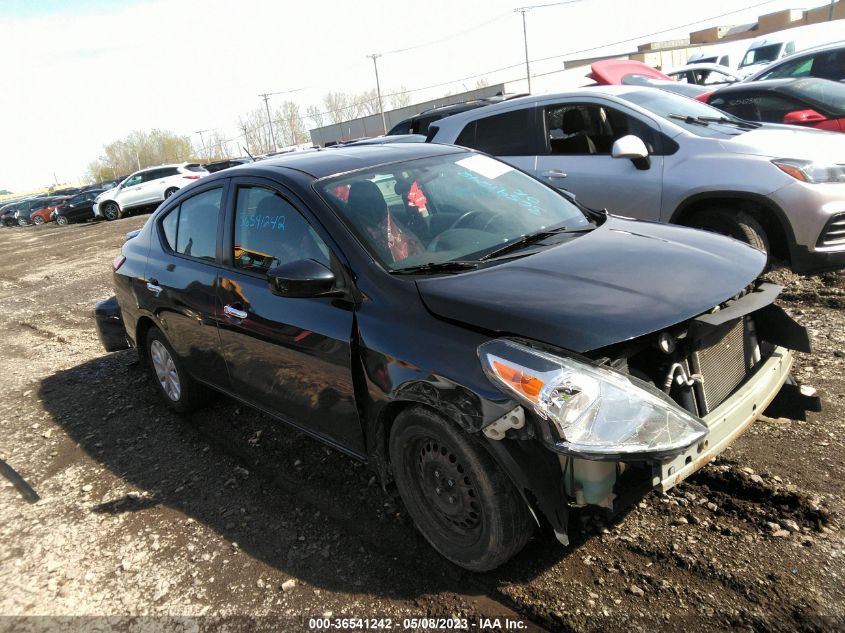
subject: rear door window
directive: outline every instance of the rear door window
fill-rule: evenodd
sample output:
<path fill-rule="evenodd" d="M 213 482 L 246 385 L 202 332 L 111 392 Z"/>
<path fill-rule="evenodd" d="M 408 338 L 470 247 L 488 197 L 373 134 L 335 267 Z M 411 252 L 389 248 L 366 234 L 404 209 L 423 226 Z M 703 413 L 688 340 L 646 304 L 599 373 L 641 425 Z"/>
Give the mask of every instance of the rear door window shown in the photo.
<path fill-rule="evenodd" d="M 217 228 L 223 200 L 223 188 L 216 188 L 195 195 L 187 199 L 165 215 L 160 222 L 164 240 L 171 250 L 189 257 L 211 262 L 216 261 Z"/>
<path fill-rule="evenodd" d="M 777 94 L 752 92 L 738 95 L 727 95 L 715 98 L 709 102 L 712 106 L 716 107 L 745 120 L 769 122 L 782 122 L 785 115 L 792 111 L 805 108 L 797 101 Z"/>
<path fill-rule="evenodd" d="M 534 106 L 485 117 L 472 122 L 467 125 L 456 140 L 456 144 L 475 149 L 497 156 L 509 156 L 532 155 L 537 154 L 536 139 L 535 107 Z"/>
<path fill-rule="evenodd" d="M 593 155 L 609 155 L 614 142 L 623 136 L 630 135 L 638 136 L 653 154 L 657 149 L 657 133 L 644 122 L 616 109 L 590 104 L 563 104 L 548 107 L 544 109 L 547 144 L 545 150 L 548 154 Z"/>

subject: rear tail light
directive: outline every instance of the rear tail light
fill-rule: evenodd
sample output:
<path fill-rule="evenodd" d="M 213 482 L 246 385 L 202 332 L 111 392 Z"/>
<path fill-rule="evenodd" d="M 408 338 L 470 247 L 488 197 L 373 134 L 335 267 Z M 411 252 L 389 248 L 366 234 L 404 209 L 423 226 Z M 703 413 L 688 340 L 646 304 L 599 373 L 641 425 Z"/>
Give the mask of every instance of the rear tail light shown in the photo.
<path fill-rule="evenodd" d="M 708 98 L 716 91 L 709 91 L 696 96 L 694 99 L 704 103 L 707 103 Z"/>
<path fill-rule="evenodd" d="M 117 271 L 123 264 L 127 260 L 123 255 L 119 255 L 113 259 L 112 264 L 113 271 Z"/>
<path fill-rule="evenodd" d="M 195 180 L 200 178 L 200 176 L 196 175 L 184 175 L 183 178 L 191 180 Z"/>

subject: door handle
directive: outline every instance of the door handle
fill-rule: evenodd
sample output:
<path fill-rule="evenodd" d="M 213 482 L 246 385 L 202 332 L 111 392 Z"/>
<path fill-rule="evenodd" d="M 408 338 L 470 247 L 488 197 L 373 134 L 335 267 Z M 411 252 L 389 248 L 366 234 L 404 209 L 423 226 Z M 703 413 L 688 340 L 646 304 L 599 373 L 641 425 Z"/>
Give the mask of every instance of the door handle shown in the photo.
<path fill-rule="evenodd" d="M 248 316 L 248 312 L 236 308 L 231 305 L 225 305 L 223 309 L 224 314 L 230 317 L 242 320 L 246 319 Z"/>
<path fill-rule="evenodd" d="M 542 173 L 542 177 L 543 176 L 550 179 L 561 179 L 565 178 L 569 175 L 563 171 L 557 170 L 549 170 Z"/>
<path fill-rule="evenodd" d="M 162 292 L 163 288 L 158 285 L 158 281 L 155 279 L 151 279 L 147 282 L 146 286 L 149 291 L 154 293 L 158 296 Z"/>

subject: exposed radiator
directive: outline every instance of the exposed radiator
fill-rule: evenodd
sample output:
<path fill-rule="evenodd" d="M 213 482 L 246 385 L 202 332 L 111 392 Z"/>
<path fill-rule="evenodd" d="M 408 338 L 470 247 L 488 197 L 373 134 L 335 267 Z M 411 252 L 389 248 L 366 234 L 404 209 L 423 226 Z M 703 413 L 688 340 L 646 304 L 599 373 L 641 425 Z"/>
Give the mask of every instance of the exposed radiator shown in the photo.
<path fill-rule="evenodd" d="M 745 319 L 737 319 L 733 324 L 726 327 L 724 332 L 713 341 L 709 341 L 707 346 L 693 352 L 690 359 L 693 372 L 701 375 L 702 379 L 697 390 L 698 401 L 702 416 L 708 413 L 722 403 L 745 378 L 749 369 L 748 339 Z"/>

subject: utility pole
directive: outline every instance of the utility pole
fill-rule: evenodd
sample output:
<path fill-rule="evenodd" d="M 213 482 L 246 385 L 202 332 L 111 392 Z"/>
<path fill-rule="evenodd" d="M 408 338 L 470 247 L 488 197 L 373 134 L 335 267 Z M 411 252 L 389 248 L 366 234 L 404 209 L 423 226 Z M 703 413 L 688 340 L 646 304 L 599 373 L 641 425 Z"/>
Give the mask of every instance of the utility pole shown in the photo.
<path fill-rule="evenodd" d="M 532 7 L 520 7 L 513 10 L 521 14 L 523 26 L 524 44 L 525 59 L 526 75 L 528 88 L 528 92 L 531 93 L 531 80 L 528 49 L 527 37 L 526 14 Z"/>
<path fill-rule="evenodd" d="M 273 150 L 276 151 L 277 149 L 276 141 L 271 118 L 269 106 L 269 99 L 270 93 L 263 93 L 258 96 L 263 98 L 265 105 L 267 116 Z"/>
<path fill-rule="evenodd" d="M 836 0 L 831 0 L 829 8 L 829 14 L 828 21 L 832 21 L 834 16 L 834 7 Z"/>
<path fill-rule="evenodd" d="M 204 141 L 203 132 L 207 132 L 212 130 L 201 130 L 194 132 L 197 133 L 200 137 L 204 155 L 206 159 L 207 161 L 210 157 L 206 148 L 205 142 Z"/>
<path fill-rule="evenodd" d="M 378 101 L 383 125 L 383 132 L 385 135 L 387 131 L 386 124 L 386 120 L 383 107 L 381 94 L 380 90 L 380 86 L 377 63 L 377 58 L 381 57 L 381 54 L 374 53 L 366 56 L 373 60 L 376 81 Z"/>

